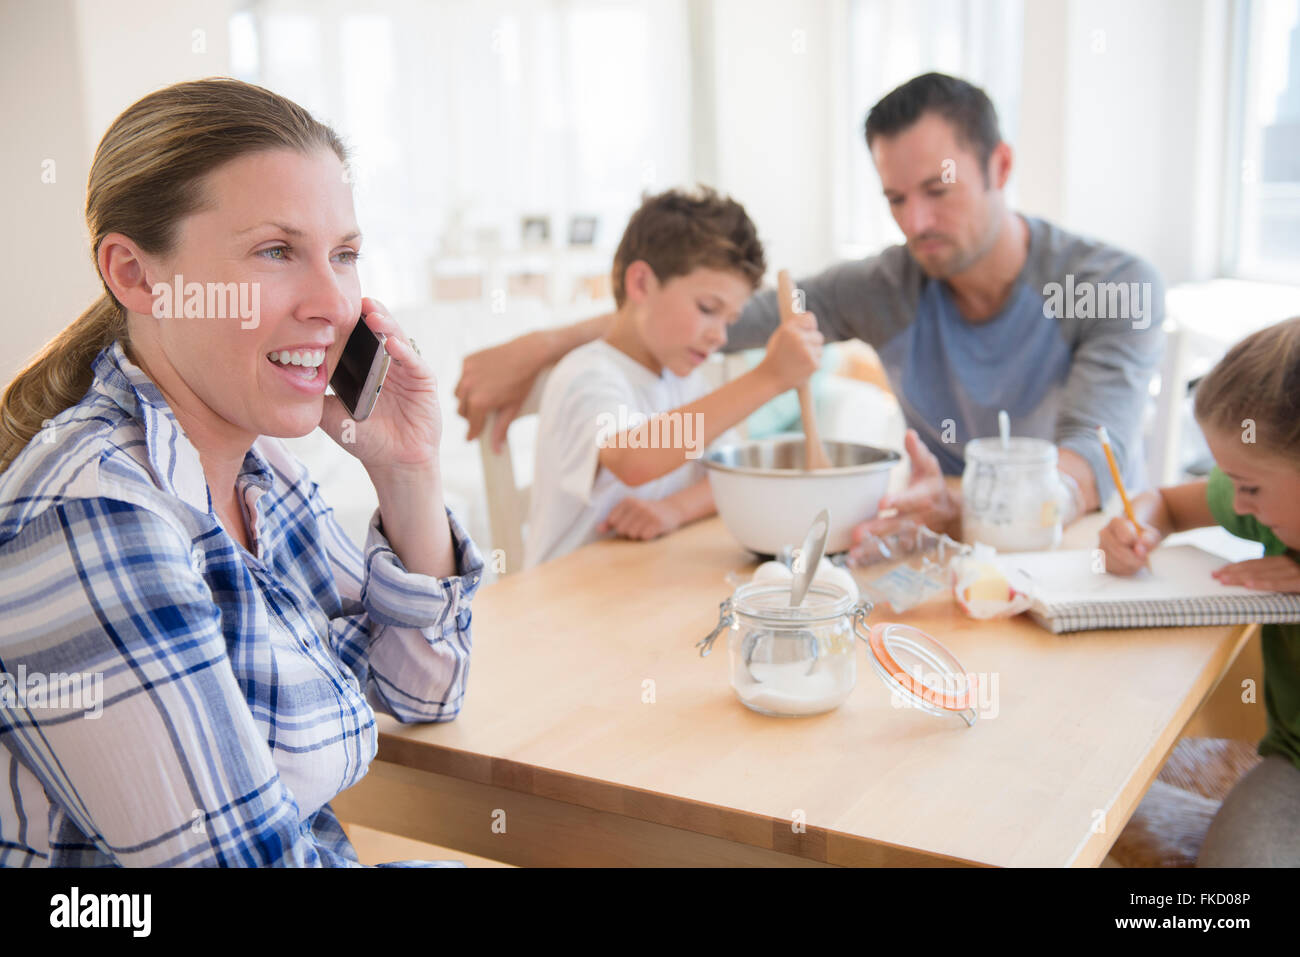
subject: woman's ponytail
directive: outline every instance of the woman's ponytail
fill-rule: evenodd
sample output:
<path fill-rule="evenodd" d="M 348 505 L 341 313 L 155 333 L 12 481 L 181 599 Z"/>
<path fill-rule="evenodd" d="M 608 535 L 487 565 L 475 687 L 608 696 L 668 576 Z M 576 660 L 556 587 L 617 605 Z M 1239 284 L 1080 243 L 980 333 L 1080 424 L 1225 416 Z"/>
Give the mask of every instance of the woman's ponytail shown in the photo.
<path fill-rule="evenodd" d="M 0 402 L 0 472 L 4 471 L 18 454 L 41 430 L 46 422 L 81 400 L 92 382 L 91 362 L 102 349 L 124 336 L 126 329 L 125 312 L 108 294 L 104 293 L 85 313 L 59 333 L 12 381 Z"/>

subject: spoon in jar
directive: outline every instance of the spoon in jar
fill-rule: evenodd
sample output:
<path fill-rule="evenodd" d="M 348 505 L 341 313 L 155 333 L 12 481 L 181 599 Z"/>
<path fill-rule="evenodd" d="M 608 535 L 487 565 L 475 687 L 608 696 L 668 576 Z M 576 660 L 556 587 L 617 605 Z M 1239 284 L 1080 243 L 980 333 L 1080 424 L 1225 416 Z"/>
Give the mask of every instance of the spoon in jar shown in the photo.
<path fill-rule="evenodd" d="M 823 555 L 829 528 L 829 509 L 822 509 L 815 517 L 806 535 L 800 550 L 795 556 L 790 603 L 790 608 L 799 607 L 802 603 L 817 571 Z"/>
<path fill-rule="evenodd" d="M 829 529 L 829 509 L 822 509 L 815 517 L 799 550 L 794 553 L 793 573 L 789 608 L 799 608 L 803 602 L 819 567 L 822 558 Z M 756 639 L 747 642 L 743 655 L 746 668 L 750 665 L 758 643 Z M 816 637 L 812 635 L 812 662 L 807 673 L 811 673 L 817 664 L 818 650 Z"/>
<path fill-rule="evenodd" d="M 823 556 L 829 529 L 829 509 L 822 509 L 814 519 L 812 525 L 806 535 L 799 556 L 803 561 L 803 569 L 796 571 L 792 584 L 790 607 L 795 608 L 801 605 L 819 568 Z M 816 635 L 810 635 L 812 661 L 806 674 L 810 674 L 817 667 L 819 654 L 819 644 Z"/>

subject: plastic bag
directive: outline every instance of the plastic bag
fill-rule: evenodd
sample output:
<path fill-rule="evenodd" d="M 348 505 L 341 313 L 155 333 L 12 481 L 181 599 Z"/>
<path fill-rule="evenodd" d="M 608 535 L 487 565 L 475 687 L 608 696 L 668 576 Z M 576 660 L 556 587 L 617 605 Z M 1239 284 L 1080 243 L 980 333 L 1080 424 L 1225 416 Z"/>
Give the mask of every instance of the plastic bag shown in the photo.
<path fill-rule="evenodd" d="M 903 521 L 898 531 L 886 536 L 868 535 L 850 554 L 850 566 L 863 591 L 874 601 L 888 603 L 895 612 L 902 613 L 951 589 L 950 563 L 956 558 L 970 553 L 972 548 L 914 521 Z M 864 577 L 879 570 L 880 574 L 868 579 Z"/>

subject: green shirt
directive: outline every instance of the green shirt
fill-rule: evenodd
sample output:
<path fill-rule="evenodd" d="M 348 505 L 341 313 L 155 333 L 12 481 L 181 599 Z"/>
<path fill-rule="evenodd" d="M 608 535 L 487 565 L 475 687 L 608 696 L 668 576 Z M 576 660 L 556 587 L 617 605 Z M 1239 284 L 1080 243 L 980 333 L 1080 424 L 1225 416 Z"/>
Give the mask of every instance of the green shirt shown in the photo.
<path fill-rule="evenodd" d="M 1268 729 L 1258 748 L 1259 755 L 1277 754 L 1288 758 L 1300 769 L 1300 623 L 1264 625 L 1261 632 L 1261 647 L 1264 672 L 1264 692 Z M 1211 472 L 1207 487 L 1208 506 L 1216 521 L 1235 536 L 1264 543 L 1264 556 L 1288 554 L 1288 547 L 1254 517 L 1237 514 L 1232 507 L 1234 492 L 1231 480 L 1216 467 Z"/>

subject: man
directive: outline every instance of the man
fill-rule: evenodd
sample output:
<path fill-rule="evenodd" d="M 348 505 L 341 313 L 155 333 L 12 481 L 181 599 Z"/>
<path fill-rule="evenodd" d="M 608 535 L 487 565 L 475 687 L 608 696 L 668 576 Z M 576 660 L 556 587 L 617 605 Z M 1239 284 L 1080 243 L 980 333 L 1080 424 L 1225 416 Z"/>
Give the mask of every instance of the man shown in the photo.
<path fill-rule="evenodd" d="M 887 534 L 908 518 L 954 534 L 960 530 L 960 497 L 949 491 L 943 476 L 961 474 L 966 441 L 997 433 L 997 411 L 1008 410 L 1015 435 L 1049 439 L 1058 446 L 1058 467 L 1071 499 L 1065 521 L 1101 507 L 1115 489 L 1095 428 L 1105 425 L 1126 486 L 1143 487 L 1141 420 L 1150 378 L 1163 353 L 1163 283 L 1154 269 L 1141 259 L 1008 209 L 1003 192 L 1012 168 L 1012 149 L 1001 137 L 994 107 L 982 90 L 960 79 L 932 72 L 915 78 L 887 94 L 867 115 L 866 140 L 892 213 L 907 242 L 864 260 L 842 263 L 799 283 L 827 341 L 861 338 L 877 350 L 909 426 L 905 444 L 913 466 L 907 489 L 881 500 L 881 510 L 895 513 L 860 524 L 854 538 Z M 456 393 L 474 439 L 490 411 L 498 412 L 492 440 L 498 446 L 538 372 L 579 343 L 603 334 L 608 316 L 534 334 L 466 357 Z M 762 345 L 780 319 L 773 290 L 752 297 L 728 335 L 727 351 Z"/>

